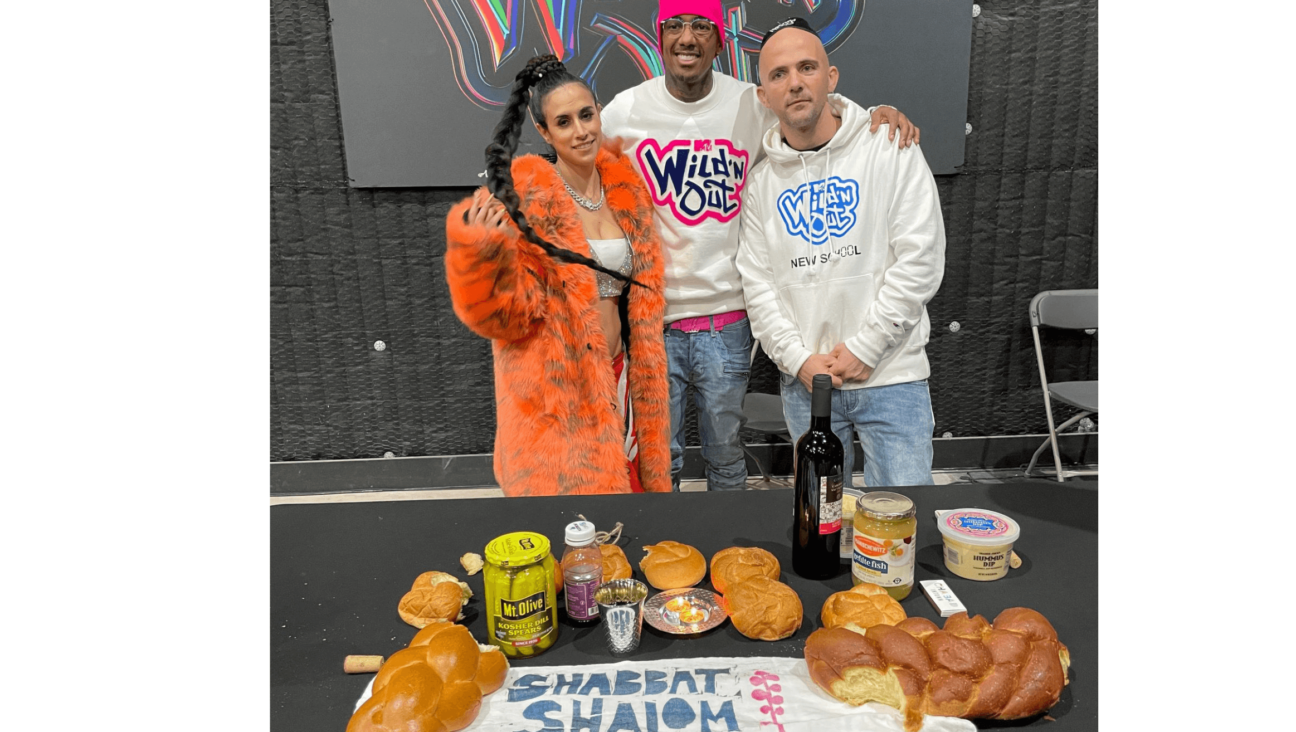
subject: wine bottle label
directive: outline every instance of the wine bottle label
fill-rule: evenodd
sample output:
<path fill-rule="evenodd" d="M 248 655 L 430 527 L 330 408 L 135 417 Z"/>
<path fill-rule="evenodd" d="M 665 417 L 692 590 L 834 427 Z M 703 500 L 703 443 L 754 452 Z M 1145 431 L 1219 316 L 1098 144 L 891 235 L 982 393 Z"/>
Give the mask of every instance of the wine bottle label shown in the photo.
<path fill-rule="evenodd" d="M 820 480 L 819 535 L 826 535 L 841 531 L 842 499 L 842 480 L 840 476 L 829 477 L 821 475 Z M 830 496 L 835 496 L 837 500 L 830 500 Z"/>

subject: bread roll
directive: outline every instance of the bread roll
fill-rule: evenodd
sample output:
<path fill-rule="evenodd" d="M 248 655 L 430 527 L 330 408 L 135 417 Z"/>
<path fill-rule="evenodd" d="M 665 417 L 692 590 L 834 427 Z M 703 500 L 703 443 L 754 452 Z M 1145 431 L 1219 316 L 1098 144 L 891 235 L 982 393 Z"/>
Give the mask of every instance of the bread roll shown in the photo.
<path fill-rule="evenodd" d="M 746 637 L 759 640 L 773 641 L 792 636 L 799 628 L 803 619 L 803 609 L 798 594 L 786 584 L 764 577 L 754 577 L 737 584 L 731 585 L 728 593 L 723 596 L 726 609 L 735 628 Z"/>
<path fill-rule="evenodd" d="M 371 697 L 354 713 L 345 732 L 453 732 L 469 726 L 477 717 L 483 696 L 494 692 L 503 685 L 508 667 L 506 656 L 496 648 L 479 646 L 465 627 L 451 623 L 438 623 L 427 627 L 418 633 L 407 648 L 392 655 L 383 665 L 374 679 Z"/>
<path fill-rule="evenodd" d="M 879 625 L 864 630 L 852 625 L 817 630 L 806 640 L 805 657 L 811 679 L 828 693 L 853 705 L 876 701 L 902 710 L 908 732 L 921 728 L 923 714 L 1008 720 L 1032 716 L 1053 707 L 1068 681 L 1069 651 L 1058 640 L 1052 625 L 1038 612 L 1025 608 L 1011 608 L 1001 612 L 992 625 L 980 616 L 952 615 L 941 630 L 925 619 L 909 618 L 895 626 Z"/>
<path fill-rule="evenodd" d="M 632 575 L 632 569 L 624 552 L 619 546 L 608 544 L 604 544 L 599 547 L 602 557 L 603 582 L 618 579 L 630 579 Z"/>
<path fill-rule="evenodd" d="M 471 590 L 467 584 L 459 581 L 447 573 L 436 571 L 422 573 L 415 581 L 410 591 L 403 596 L 398 605 L 398 612 L 403 621 L 417 628 L 423 628 L 433 623 L 452 622 L 463 617 L 461 609 L 472 595 Z"/>
<path fill-rule="evenodd" d="M 706 561 L 699 551 L 691 546 L 672 541 L 663 541 L 658 544 L 642 547 L 647 554 L 640 562 L 639 566 L 649 584 L 659 590 L 664 590 L 691 587 L 695 585 L 706 575 L 707 567 Z"/>
<path fill-rule="evenodd" d="M 728 587 L 755 577 L 762 577 L 778 581 L 780 574 L 780 564 L 771 552 L 755 547 L 729 547 L 718 552 L 712 557 L 710 565 L 711 582 L 717 593 L 725 594 Z"/>
<path fill-rule="evenodd" d="M 893 599 L 883 587 L 867 583 L 863 583 L 845 591 L 836 593 L 828 597 L 821 609 L 821 620 L 824 628 L 842 627 L 849 623 L 853 623 L 863 629 L 882 624 L 895 625 L 906 618 L 906 614 L 900 603 Z"/>

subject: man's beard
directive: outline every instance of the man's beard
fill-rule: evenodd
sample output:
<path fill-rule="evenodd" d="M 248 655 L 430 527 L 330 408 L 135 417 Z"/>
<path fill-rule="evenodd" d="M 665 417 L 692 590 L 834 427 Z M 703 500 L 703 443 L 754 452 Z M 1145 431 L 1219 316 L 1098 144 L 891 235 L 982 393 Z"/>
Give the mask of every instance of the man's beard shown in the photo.
<path fill-rule="evenodd" d="M 813 129 L 817 124 L 824 110 L 824 106 L 816 106 L 813 101 L 802 111 L 788 111 L 787 122 L 790 127 L 799 131 L 807 132 Z"/>

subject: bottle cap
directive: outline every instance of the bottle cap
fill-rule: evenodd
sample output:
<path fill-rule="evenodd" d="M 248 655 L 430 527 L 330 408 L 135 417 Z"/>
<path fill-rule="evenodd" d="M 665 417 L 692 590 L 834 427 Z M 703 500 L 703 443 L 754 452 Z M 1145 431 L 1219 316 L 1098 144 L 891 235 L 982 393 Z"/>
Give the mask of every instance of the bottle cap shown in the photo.
<path fill-rule="evenodd" d="M 817 374 L 813 376 L 812 406 L 811 413 L 813 417 L 823 417 L 831 414 L 832 394 L 832 381 L 831 376 L 824 374 Z"/>
<path fill-rule="evenodd" d="M 575 546 L 585 546 L 595 541 L 595 527 L 591 522 L 585 521 L 577 521 L 568 524 L 565 530 L 565 540 L 568 545 Z"/>
<path fill-rule="evenodd" d="M 523 566 L 541 561 L 550 553 L 550 543 L 547 537 L 534 532 L 521 531 L 502 535 L 491 541 L 485 548 L 485 561 L 500 567 L 512 567 Z"/>

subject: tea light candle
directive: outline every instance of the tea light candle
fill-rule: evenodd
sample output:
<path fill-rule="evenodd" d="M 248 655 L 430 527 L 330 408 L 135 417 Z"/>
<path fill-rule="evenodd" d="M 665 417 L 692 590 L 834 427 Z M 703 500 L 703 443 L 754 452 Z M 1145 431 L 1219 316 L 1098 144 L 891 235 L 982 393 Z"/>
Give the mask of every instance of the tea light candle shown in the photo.
<path fill-rule="evenodd" d="M 699 610 L 691 606 L 689 606 L 686 610 L 679 612 L 679 620 L 684 623 L 694 623 L 702 621 L 706 618 L 705 614 Z"/>
<path fill-rule="evenodd" d="M 692 607 L 686 598 L 681 597 L 677 597 L 666 603 L 665 608 L 670 611 L 677 614 L 692 610 Z"/>

